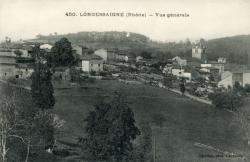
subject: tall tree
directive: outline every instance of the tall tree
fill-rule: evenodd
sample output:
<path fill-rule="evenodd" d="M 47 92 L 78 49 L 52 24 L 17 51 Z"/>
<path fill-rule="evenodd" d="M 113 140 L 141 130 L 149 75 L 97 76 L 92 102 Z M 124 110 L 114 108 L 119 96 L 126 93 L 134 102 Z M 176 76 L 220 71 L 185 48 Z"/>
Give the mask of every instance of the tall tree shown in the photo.
<path fill-rule="evenodd" d="M 48 65 L 48 62 L 44 56 L 44 51 L 40 50 L 39 46 L 36 46 L 33 50 L 34 56 L 36 61 L 33 67 L 34 71 L 31 76 L 32 81 L 31 88 L 31 93 L 33 101 L 33 102 L 39 109 L 44 110 L 48 109 L 52 109 L 55 103 L 55 99 L 53 94 L 54 92 L 52 82 L 52 74 L 51 70 Z"/>
<path fill-rule="evenodd" d="M 132 140 L 134 140 L 140 133 L 139 129 L 135 126 L 135 122 L 134 115 L 132 111 L 124 99 L 125 98 L 118 95 L 111 102 L 107 103 L 102 103 L 96 106 L 94 110 L 90 112 L 88 116 L 85 120 L 86 122 L 86 128 L 87 136 L 81 140 L 83 145 L 84 149 L 90 157 L 91 159 L 98 160 L 117 161 L 122 162 L 129 158 L 131 153 L 133 150 Z"/>
<path fill-rule="evenodd" d="M 56 42 L 54 46 L 53 46 L 51 50 L 51 54 L 52 60 L 51 58 L 52 64 L 52 65 L 57 66 L 69 66 L 73 64 L 74 60 L 72 49 L 71 42 L 69 42 L 67 38 L 61 38 L 60 40 Z"/>
<path fill-rule="evenodd" d="M 170 87 L 171 89 L 173 85 L 173 79 L 174 79 L 172 74 L 166 74 L 164 77 L 164 81 L 163 81 L 165 86 L 166 86 L 169 91 Z"/>
<path fill-rule="evenodd" d="M 7 154 L 9 150 L 8 139 L 15 135 L 15 128 L 17 123 L 16 122 L 15 104 L 12 99 L 13 98 L 6 99 L 1 100 L 0 105 L 0 147 L 1 161 L 3 162 L 7 162 Z"/>
<path fill-rule="evenodd" d="M 186 79 L 182 78 L 180 84 L 179 83 L 180 90 L 182 94 L 183 96 L 184 94 L 186 89 L 185 84 L 185 80 Z"/>
<path fill-rule="evenodd" d="M 136 159 L 132 160 L 134 161 L 139 162 L 151 162 L 153 159 L 153 153 L 152 136 L 152 130 L 149 124 L 144 122 L 140 124 L 141 136 L 139 138 L 138 146 L 136 148 Z"/>
<path fill-rule="evenodd" d="M 214 105 L 218 108 L 222 109 L 226 109 L 234 111 L 236 111 L 238 107 L 242 105 L 242 101 L 243 97 L 240 93 L 236 88 L 230 88 L 227 90 L 219 89 L 214 93 L 209 95 L 209 99 L 212 100 L 213 105 Z"/>
<path fill-rule="evenodd" d="M 47 66 L 41 63 L 36 63 L 36 66 L 33 73 L 32 72 L 31 80 L 32 78 L 31 90 L 32 98 L 35 105 L 39 108 L 43 110 L 50 109 L 52 109 L 55 103 L 55 99 L 53 93 L 54 93 L 53 88 L 53 86 L 51 80 L 52 74 Z"/>

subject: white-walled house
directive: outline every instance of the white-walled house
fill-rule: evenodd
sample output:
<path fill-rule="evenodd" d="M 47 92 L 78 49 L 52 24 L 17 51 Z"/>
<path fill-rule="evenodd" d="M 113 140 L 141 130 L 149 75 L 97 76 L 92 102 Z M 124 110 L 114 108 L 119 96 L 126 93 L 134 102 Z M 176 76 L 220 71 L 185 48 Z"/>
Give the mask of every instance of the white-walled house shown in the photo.
<path fill-rule="evenodd" d="M 219 87 L 222 86 L 227 88 L 228 86 L 233 87 L 236 82 L 238 82 L 241 84 L 239 85 L 245 86 L 246 84 L 250 84 L 250 72 L 235 72 L 225 71 L 221 76 L 221 80 L 218 84 Z"/>
<path fill-rule="evenodd" d="M 91 55 L 86 55 L 81 57 L 81 70 L 84 72 L 98 72 L 96 73 L 103 71 L 103 59 L 99 56 L 93 54 Z"/>
<path fill-rule="evenodd" d="M 184 71 L 186 70 L 179 68 L 173 68 L 171 69 L 172 73 L 171 71 L 172 75 L 173 75 L 179 78 L 182 77 L 182 78 L 186 78 L 187 80 L 191 80 L 191 73 L 187 72 Z"/>
<path fill-rule="evenodd" d="M 205 71 L 210 72 L 210 68 L 211 69 L 215 68 L 219 70 L 219 74 L 223 73 L 224 71 L 224 63 L 215 62 L 211 61 L 212 62 L 201 64 L 200 66 L 202 71 Z"/>
<path fill-rule="evenodd" d="M 172 58 L 172 61 L 181 66 L 186 66 L 187 64 L 187 60 L 183 59 L 182 60 L 179 56 L 175 56 L 177 57 Z"/>
<path fill-rule="evenodd" d="M 226 63 L 226 58 L 224 57 L 219 57 L 218 59 L 218 63 Z"/>

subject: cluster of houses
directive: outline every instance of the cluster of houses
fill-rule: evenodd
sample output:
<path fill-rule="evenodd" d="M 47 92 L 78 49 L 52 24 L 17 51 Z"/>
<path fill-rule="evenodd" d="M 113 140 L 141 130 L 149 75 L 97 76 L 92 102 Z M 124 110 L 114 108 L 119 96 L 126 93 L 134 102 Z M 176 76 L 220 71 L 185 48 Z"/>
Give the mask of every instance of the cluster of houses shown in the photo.
<path fill-rule="evenodd" d="M 200 44 L 196 44 L 192 49 L 192 58 L 198 59 L 201 62 L 194 65 L 193 66 L 192 62 L 188 62 L 188 61 L 177 56 L 171 59 L 167 65 L 163 68 L 163 73 L 170 73 L 178 78 L 184 78 L 188 81 L 190 81 L 195 78 L 194 77 L 194 72 L 198 73 L 199 77 L 203 78 L 209 82 L 214 82 L 219 87 L 233 87 L 233 85 L 237 82 L 241 84 L 239 85 L 245 86 L 246 84 L 250 84 L 250 70 L 244 69 L 236 69 L 238 70 L 230 69 L 226 70 L 225 67 L 227 62 L 226 58 L 222 57 L 218 58 L 217 61 L 207 61 L 206 52 L 206 48 L 204 45 Z"/>
<path fill-rule="evenodd" d="M 0 77 L 3 78 L 29 78 L 31 75 L 33 71 L 30 64 L 29 63 L 31 60 L 31 58 L 27 49 L 19 49 L 23 54 L 23 58 L 18 61 L 17 62 L 17 57 L 15 53 L 14 53 L 16 49 L 2 48 L 0 48 Z"/>
<path fill-rule="evenodd" d="M 219 86 L 225 86 L 223 87 L 233 86 L 235 82 L 239 82 L 242 85 L 250 84 L 250 71 L 245 70 L 239 71 L 229 71 L 225 70 L 225 66 L 227 62 L 226 58 L 221 57 L 216 61 L 207 61 L 206 53 L 207 47 L 200 43 L 196 43 L 192 48 L 192 57 L 199 61 L 191 61 L 187 59 L 182 58 L 178 56 L 168 60 L 164 67 L 161 66 L 159 70 L 161 70 L 163 74 L 171 74 L 179 78 L 185 78 L 187 82 L 192 82 L 194 79 L 196 74 L 198 73 L 199 77 L 203 77 L 205 80 L 209 81 L 213 80 Z M 149 59 L 146 59 L 141 56 L 136 56 L 131 53 L 128 49 L 120 49 L 116 48 L 108 49 L 103 49 L 105 48 L 94 50 L 90 49 L 83 46 L 76 45 L 72 45 L 73 54 L 79 60 L 78 67 L 81 71 L 89 74 L 93 72 L 99 74 L 104 71 L 105 67 L 115 67 L 114 65 L 119 66 L 119 62 L 134 67 L 135 64 L 142 64 L 149 67 L 151 66 L 153 60 Z M 31 59 L 32 47 L 32 43 L 26 42 L 19 46 L 15 47 L 0 47 L 0 77 L 3 78 L 15 77 L 16 78 L 29 78 L 33 71 L 31 67 L 32 57 Z M 46 43 L 40 45 L 40 49 L 45 50 L 49 52 L 53 46 L 53 45 Z M 14 53 L 17 51 L 21 51 L 22 55 L 18 56 Z"/>

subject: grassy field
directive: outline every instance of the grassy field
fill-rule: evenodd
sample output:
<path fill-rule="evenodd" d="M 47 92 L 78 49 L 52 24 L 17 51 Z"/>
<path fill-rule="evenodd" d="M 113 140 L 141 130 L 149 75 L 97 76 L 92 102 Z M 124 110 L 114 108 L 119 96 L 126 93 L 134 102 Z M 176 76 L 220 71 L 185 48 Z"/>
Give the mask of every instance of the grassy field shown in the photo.
<path fill-rule="evenodd" d="M 94 105 L 104 98 L 108 98 L 115 91 L 120 91 L 127 95 L 129 104 L 134 112 L 137 123 L 144 121 L 150 121 L 156 141 L 156 152 L 157 162 L 203 162 L 216 161 L 220 162 L 233 161 L 244 161 L 240 158 L 226 158 L 216 157 L 218 158 L 208 157 L 202 158 L 199 156 L 214 155 L 223 155 L 220 153 L 206 148 L 198 147 L 194 145 L 196 142 L 211 146 L 217 149 L 224 151 L 232 152 L 245 155 L 249 151 L 242 137 L 242 132 L 234 122 L 232 122 L 233 115 L 226 111 L 216 109 L 207 105 L 194 101 L 190 99 L 159 88 L 145 85 L 130 85 L 113 81 L 97 81 L 96 83 L 87 85 L 81 88 L 65 89 L 59 89 L 55 90 L 56 100 L 55 111 L 60 117 L 66 121 L 65 125 L 63 129 L 63 133 L 60 138 L 65 141 L 72 142 L 76 142 L 77 137 L 84 135 L 84 124 L 83 120 Z M 163 114 L 167 120 L 163 125 L 162 129 L 154 125 L 152 118 L 155 113 Z"/>

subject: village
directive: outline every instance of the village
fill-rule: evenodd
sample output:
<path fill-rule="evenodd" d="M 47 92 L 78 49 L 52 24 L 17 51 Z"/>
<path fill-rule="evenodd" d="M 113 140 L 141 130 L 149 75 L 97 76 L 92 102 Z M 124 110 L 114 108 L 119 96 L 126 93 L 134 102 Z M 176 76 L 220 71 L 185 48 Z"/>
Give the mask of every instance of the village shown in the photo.
<path fill-rule="evenodd" d="M 0 6 L 0 162 L 246 162 L 250 161 L 250 32 L 249 14 L 250 0 L 209 0 L 202 1 L 193 0 L 185 1 L 179 0 L 141 1 L 79 0 L 43 1 L 23 0 L 1 0 Z"/>
<path fill-rule="evenodd" d="M 54 133 L 50 135 L 51 139 L 42 143 L 28 136 L 23 146 L 27 145 L 26 158 L 32 161 L 39 160 L 43 161 L 84 160 L 91 158 L 84 150 L 86 143 L 81 143 L 81 139 L 93 141 L 92 137 L 86 138 L 87 131 L 85 122 L 89 115 L 95 111 L 102 113 L 105 108 L 117 102 L 130 108 L 132 115 L 124 115 L 135 122 L 142 134 L 137 133 L 139 141 L 149 137 L 149 140 L 142 142 L 135 142 L 132 146 L 140 152 L 134 153 L 135 159 L 159 161 L 170 161 L 178 159 L 183 162 L 189 153 L 184 151 L 181 156 L 169 156 L 173 146 L 176 153 L 180 152 L 184 145 L 192 150 L 193 157 L 188 159 L 196 160 L 201 158 L 208 159 L 207 155 L 214 156 L 211 152 L 215 152 L 220 155 L 220 160 L 230 156 L 243 161 L 248 155 L 247 147 L 250 143 L 248 137 L 243 134 L 239 135 L 237 131 L 242 131 L 242 127 L 248 131 L 247 113 L 240 114 L 247 111 L 250 88 L 250 73 L 247 66 L 232 63 L 225 57 L 216 57 L 212 60 L 207 58 L 209 47 L 203 38 L 190 44 L 186 54 L 174 55 L 170 53 L 156 54 L 154 50 L 145 48 L 138 51 L 128 47 L 109 46 L 109 48 L 99 47 L 95 48 L 78 43 L 71 43 L 68 38 L 64 37 L 59 38 L 54 41 L 29 40 L 16 42 L 11 42 L 11 38 L 7 37 L 1 44 L 0 53 L 0 84 L 3 91 L 2 98 L 11 93 L 16 105 L 21 103 L 19 111 L 30 117 L 32 110 L 45 115 L 46 119 L 50 114 L 58 124 L 52 126 Z M 38 119 L 47 124 L 45 127 L 31 121 L 36 125 L 34 128 L 27 125 L 35 133 L 31 136 L 39 135 L 40 141 L 45 139 L 36 130 L 45 129 L 44 134 L 48 134 L 47 129 L 55 122 L 46 122 L 40 116 Z M 103 130 L 105 120 L 111 120 L 112 124 L 106 129 L 113 129 L 114 122 L 123 118 L 117 118 L 117 114 L 106 119 L 99 118 L 101 124 L 95 124 L 91 127 L 103 127 L 95 131 Z M 148 145 L 148 153 L 140 150 L 144 145 Z M 112 107 L 107 114 L 111 115 L 118 108 Z M 121 33 L 122 37 L 130 38 L 130 33 Z M 123 96 L 126 103 L 117 99 L 119 95 Z M 20 151 L 14 147 L 9 146 L 12 152 Z M 28 143 L 40 144 L 37 152 L 36 147 Z M 88 146 L 90 151 L 96 147 Z M 118 134 L 121 129 L 115 129 Z M 26 120 L 26 116 L 20 116 Z M 229 123 L 235 123 L 236 127 Z M 24 155 L 18 155 L 22 159 Z M 107 134 L 108 139 L 111 134 Z"/>
<path fill-rule="evenodd" d="M 68 66 L 60 67 L 56 68 L 53 76 L 55 83 L 61 83 L 53 86 L 59 87 L 81 86 L 80 83 L 87 78 L 94 80 L 117 80 L 129 84 L 147 84 L 163 88 L 172 89 L 175 91 L 180 89 L 180 84 L 182 81 L 185 85 L 185 92 L 196 97 L 206 100 L 208 100 L 208 94 L 213 92 L 217 89 L 222 87 L 227 88 L 233 87 L 236 82 L 237 82 L 244 87 L 250 85 L 250 71 L 245 68 L 236 69 L 229 66 L 226 58 L 220 57 L 215 61 L 207 60 L 206 52 L 209 47 L 200 41 L 196 41 L 193 45 L 191 51 L 192 51 L 191 58 L 185 58 L 178 56 L 176 56 L 165 61 L 160 61 L 153 58 L 146 52 L 139 54 L 135 54 L 129 49 L 120 49 L 116 48 L 104 49 L 93 49 L 80 45 L 72 44 L 72 51 L 76 63 L 73 68 L 77 73 L 78 76 L 72 76 L 72 67 Z M 30 78 L 33 71 L 32 65 L 35 61 L 34 55 L 33 57 L 32 54 L 34 46 L 38 44 L 41 51 L 45 51 L 46 53 L 50 54 L 53 44 L 32 42 L 12 43 L 6 38 L 6 42 L 2 44 L 0 51 L 1 70 L 0 72 L 1 80 L 10 80 L 26 86 L 30 84 Z"/>

